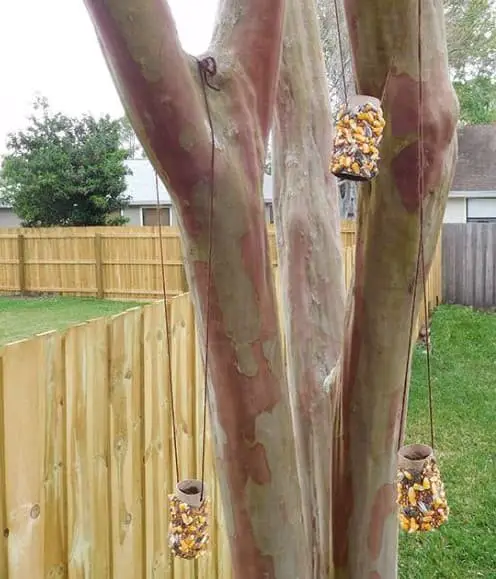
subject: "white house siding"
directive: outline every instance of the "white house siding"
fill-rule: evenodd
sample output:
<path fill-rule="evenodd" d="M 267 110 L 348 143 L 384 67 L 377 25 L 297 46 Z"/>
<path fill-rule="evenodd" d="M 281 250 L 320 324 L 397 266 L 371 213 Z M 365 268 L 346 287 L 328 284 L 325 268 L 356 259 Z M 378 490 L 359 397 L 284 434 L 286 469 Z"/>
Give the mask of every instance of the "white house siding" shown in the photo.
<path fill-rule="evenodd" d="M 11 208 L 0 207 L 0 227 L 16 227 L 20 226 L 20 220 Z"/>
<path fill-rule="evenodd" d="M 454 198 L 448 198 L 444 219 L 444 223 L 464 223 L 467 221 L 466 206 L 466 197 Z"/>
<path fill-rule="evenodd" d="M 125 225 L 134 226 L 141 226 L 141 208 L 134 206 L 128 206 L 123 211 L 123 217 L 130 219 Z"/>

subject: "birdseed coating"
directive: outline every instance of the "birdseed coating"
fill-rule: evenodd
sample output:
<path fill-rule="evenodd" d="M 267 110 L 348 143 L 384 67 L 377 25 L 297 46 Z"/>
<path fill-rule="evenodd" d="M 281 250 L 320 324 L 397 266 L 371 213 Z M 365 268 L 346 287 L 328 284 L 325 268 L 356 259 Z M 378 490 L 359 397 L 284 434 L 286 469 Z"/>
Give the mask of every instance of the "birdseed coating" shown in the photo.
<path fill-rule="evenodd" d="M 334 149 L 331 164 L 331 170 L 333 174 L 343 179 L 362 180 L 370 180 L 378 174 L 378 163 L 380 159 L 379 146 L 383 136 L 385 121 L 381 107 L 377 107 L 370 103 L 365 103 L 350 109 L 342 106 L 337 116 L 335 130 Z"/>
<path fill-rule="evenodd" d="M 444 488 L 436 462 L 432 458 L 427 460 L 425 466 L 419 473 L 406 469 L 399 469 L 397 479 L 397 502 L 400 507 L 399 519 L 402 530 L 410 533 L 431 531 L 438 528 L 448 520 L 449 511 Z"/>
<path fill-rule="evenodd" d="M 181 501 L 174 495 L 169 495 L 170 507 L 169 544 L 172 551 L 175 556 L 183 559 L 196 559 L 207 551 L 209 540 L 208 522 L 209 500 L 205 499 L 199 508 L 193 507 Z"/>

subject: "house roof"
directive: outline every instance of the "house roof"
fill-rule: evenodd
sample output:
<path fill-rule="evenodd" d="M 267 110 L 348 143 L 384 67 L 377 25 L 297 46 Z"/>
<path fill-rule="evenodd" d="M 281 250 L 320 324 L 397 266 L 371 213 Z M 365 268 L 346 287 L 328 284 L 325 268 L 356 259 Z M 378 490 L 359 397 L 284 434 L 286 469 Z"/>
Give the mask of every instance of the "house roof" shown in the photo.
<path fill-rule="evenodd" d="M 476 191 L 493 192 L 496 196 L 496 123 L 484 125 L 469 125 L 461 127 L 458 131 L 459 151 L 454 180 L 451 189 L 455 191 L 462 191 L 467 192 Z"/>
<path fill-rule="evenodd" d="M 148 159 L 134 159 L 125 161 L 126 166 L 133 172 L 125 177 L 127 186 L 126 194 L 131 197 L 130 206 L 156 205 L 155 171 L 151 163 Z M 271 201 L 273 193 L 273 177 L 264 174 L 264 201 Z M 159 197 L 162 204 L 171 204 L 171 199 L 169 193 L 159 179 Z"/>

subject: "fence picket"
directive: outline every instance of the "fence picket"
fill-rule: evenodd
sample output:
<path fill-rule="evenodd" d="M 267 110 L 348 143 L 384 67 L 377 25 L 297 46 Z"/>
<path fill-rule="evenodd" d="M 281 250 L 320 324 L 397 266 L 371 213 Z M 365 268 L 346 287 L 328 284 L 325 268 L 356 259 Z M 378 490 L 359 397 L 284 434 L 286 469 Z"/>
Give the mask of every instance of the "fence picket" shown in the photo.
<path fill-rule="evenodd" d="M 144 539 L 145 535 L 144 516 L 143 456 L 142 451 L 143 429 L 143 367 L 142 314 L 141 309 L 136 308 L 111 319 L 109 323 L 110 337 L 110 431 L 111 499 L 111 534 L 112 538 L 113 574 L 116 579 L 144 579 Z"/>
<path fill-rule="evenodd" d="M 68 579 L 97 579 L 111 576 L 110 510 L 109 431 L 109 395 L 107 319 L 99 319 L 88 323 L 75 326 L 68 330 L 65 337 L 66 400 L 67 446 L 67 480 L 68 510 L 67 523 L 69 543 Z"/>
<path fill-rule="evenodd" d="M 145 542 L 146 579 L 173 579 L 173 570 L 172 559 L 167 546 L 168 513 L 167 496 L 172 487 L 174 473 L 172 456 L 167 341 L 164 329 L 165 325 L 163 302 L 159 302 L 143 308 L 144 332 L 144 416 L 145 425 L 144 454 L 145 498 L 145 523 L 146 529 Z"/>
<path fill-rule="evenodd" d="M 4 489 L 7 518 L 4 534 L 8 534 L 8 579 L 44 579 L 48 577 L 64 577 L 67 563 L 65 475 L 65 432 L 63 396 L 64 387 L 62 337 L 58 332 L 52 332 L 29 340 L 25 340 L 5 347 L 2 352 L 3 364 L 3 391 L 5 458 L 5 485 Z"/>

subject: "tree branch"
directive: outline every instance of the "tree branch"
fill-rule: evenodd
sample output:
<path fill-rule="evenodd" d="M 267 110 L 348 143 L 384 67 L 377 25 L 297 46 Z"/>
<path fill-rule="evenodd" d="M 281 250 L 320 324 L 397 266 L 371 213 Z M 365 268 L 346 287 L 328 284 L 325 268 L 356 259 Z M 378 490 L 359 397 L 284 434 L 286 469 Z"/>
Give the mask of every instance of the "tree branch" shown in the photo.
<path fill-rule="evenodd" d="M 329 395 L 324 386 L 325 380 L 336 363 L 342 344 L 345 292 L 343 275 L 338 198 L 335 178 L 329 173 L 328 161 L 332 143 L 331 116 L 320 36 L 314 1 L 288 0 L 281 73 L 277 99 L 275 133 L 275 201 L 282 299 L 288 358 L 288 385 L 292 399 L 295 437 L 297 443 L 300 485 L 308 546 L 313 555 L 312 577 L 328 577 L 330 563 L 329 542 L 330 483 L 330 434 Z"/>
<path fill-rule="evenodd" d="M 346 10 L 358 83 L 361 93 L 380 97 L 390 66 L 392 71 L 384 105 L 387 124 L 381 150 L 380 175 L 370 184 L 362 187 L 360 196 L 353 301 L 347 315 L 341 377 L 334 423 L 333 488 L 333 524 L 334 558 L 336 573 L 349 579 L 368 577 L 395 578 L 397 533 L 394 481 L 404 378 L 408 359 L 411 306 L 419 243 L 418 138 L 419 116 L 423 123 L 425 161 L 423 170 L 426 189 L 423 201 L 425 255 L 428 273 L 439 235 L 456 153 L 456 99 L 449 79 L 442 2 L 423 0 L 422 42 L 423 74 L 419 80 L 418 57 L 418 0 L 346 0 Z M 419 82 L 423 82 L 423 108 L 419 107 Z M 422 293 L 419 286 L 416 305 L 417 312 Z"/>
<path fill-rule="evenodd" d="M 249 79 L 256 102 L 257 117 L 264 140 L 266 140 L 270 131 L 277 84 L 273 82 L 277 77 L 280 61 L 284 20 L 285 0 L 221 0 L 216 24 L 212 41 L 212 47 L 216 52 L 232 54 L 239 63 Z"/>
<path fill-rule="evenodd" d="M 120 96 L 140 140 L 150 157 L 157 160 L 162 167 L 162 178 L 171 182 L 178 195 L 189 190 L 188 176 L 206 172 L 209 164 L 209 135 L 205 122 L 205 113 L 197 82 L 191 73 L 191 65 L 181 49 L 174 21 L 166 0 L 83 0 L 94 23 L 98 39 Z"/>

